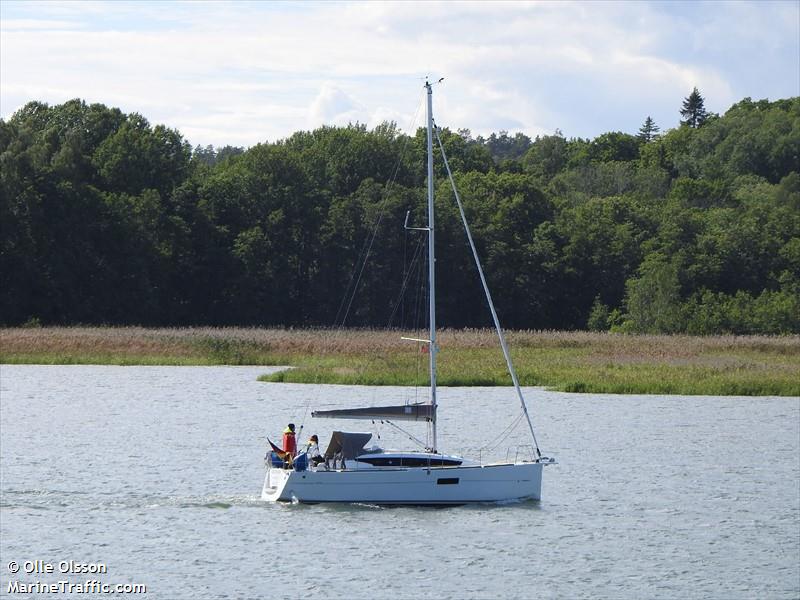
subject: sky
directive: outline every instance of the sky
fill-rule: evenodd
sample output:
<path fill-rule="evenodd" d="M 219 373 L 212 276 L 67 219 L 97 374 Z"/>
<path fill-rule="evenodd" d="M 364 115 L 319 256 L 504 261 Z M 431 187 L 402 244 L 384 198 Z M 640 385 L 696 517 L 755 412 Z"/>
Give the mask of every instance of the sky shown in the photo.
<path fill-rule="evenodd" d="M 7 119 L 31 99 L 56 104 L 75 98 L 116 107 L 179 130 L 192 145 L 245 146 L 282 139 L 299 130 L 358 122 L 373 126 L 390 119 L 407 132 L 419 127 L 424 77 L 445 78 L 433 91 L 437 124 L 483 136 L 503 130 L 535 137 L 561 131 L 565 136 L 591 138 L 608 131 L 636 132 L 648 115 L 664 130 L 677 126 L 681 102 L 697 86 L 711 111 L 722 113 L 743 97 L 777 99 L 800 95 L 800 1 L 714 2 L 296 2 L 25 2 L 2 0 L 0 4 L 0 117 Z"/>

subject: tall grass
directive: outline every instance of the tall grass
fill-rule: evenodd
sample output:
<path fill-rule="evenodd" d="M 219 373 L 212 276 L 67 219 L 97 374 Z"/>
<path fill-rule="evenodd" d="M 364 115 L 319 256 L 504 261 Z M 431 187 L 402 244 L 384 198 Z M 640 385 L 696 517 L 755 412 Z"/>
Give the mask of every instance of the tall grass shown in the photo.
<path fill-rule="evenodd" d="M 296 368 L 261 378 L 267 381 L 385 385 L 428 385 L 428 354 L 423 354 L 418 343 L 399 340 L 401 336 L 414 336 L 414 332 L 360 330 L 228 328 L 161 328 L 50 327 L 0 329 L 0 362 L 54 364 L 290 365 Z M 721 395 L 800 395 L 800 336 L 639 336 L 591 332 L 511 331 L 508 338 L 521 383 L 574 392 L 704 394 Z M 444 385 L 511 385 L 493 330 L 444 330 L 439 333 L 439 384 Z"/>

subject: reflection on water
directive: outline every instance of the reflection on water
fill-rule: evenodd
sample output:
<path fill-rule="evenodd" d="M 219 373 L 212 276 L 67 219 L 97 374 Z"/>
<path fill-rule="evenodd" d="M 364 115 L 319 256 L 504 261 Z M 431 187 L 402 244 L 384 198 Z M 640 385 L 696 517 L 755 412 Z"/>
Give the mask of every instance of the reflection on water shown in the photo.
<path fill-rule="evenodd" d="M 260 501 L 266 436 L 277 437 L 287 422 L 306 423 L 302 439 L 315 432 L 325 441 L 332 429 L 370 428 L 369 423 L 308 420 L 309 409 L 415 400 L 413 388 L 367 388 L 257 383 L 262 367 L 179 367 L 5 366 L 0 367 L 0 549 L 4 561 L 27 560 L 105 562 L 114 581 L 147 583 L 149 598 L 239 598 L 281 594 L 387 598 L 552 597 L 639 597 L 797 598 L 800 592 L 800 398 L 745 398 L 575 395 L 527 389 L 541 448 L 560 462 L 545 469 L 542 501 L 436 509 L 358 505 L 274 505 Z M 475 456 L 519 414 L 513 393 L 503 388 L 440 389 L 440 436 L 442 449 Z M 386 427 L 378 431 L 382 447 L 409 447 L 405 436 Z M 526 441 L 521 429 L 497 453 Z M 0 571 L 0 588 L 5 594 L 9 573 Z"/>

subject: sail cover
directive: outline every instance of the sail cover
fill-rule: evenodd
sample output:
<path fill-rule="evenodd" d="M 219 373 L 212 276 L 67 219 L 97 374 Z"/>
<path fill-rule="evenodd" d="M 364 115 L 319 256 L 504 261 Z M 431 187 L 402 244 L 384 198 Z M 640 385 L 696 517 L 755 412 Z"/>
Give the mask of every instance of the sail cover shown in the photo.
<path fill-rule="evenodd" d="M 325 459 L 330 459 L 339 454 L 345 459 L 355 459 L 359 454 L 363 453 L 364 446 L 372 436 L 372 433 L 350 432 L 333 431 L 331 437 L 331 439 L 324 455 Z"/>
<path fill-rule="evenodd" d="M 372 420 L 378 419 L 391 420 L 424 421 L 431 421 L 433 417 L 433 410 L 431 404 L 421 403 L 403 405 L 330 410 L 312 411 L 312 417 L 319 418 L 331 418 Z"/>

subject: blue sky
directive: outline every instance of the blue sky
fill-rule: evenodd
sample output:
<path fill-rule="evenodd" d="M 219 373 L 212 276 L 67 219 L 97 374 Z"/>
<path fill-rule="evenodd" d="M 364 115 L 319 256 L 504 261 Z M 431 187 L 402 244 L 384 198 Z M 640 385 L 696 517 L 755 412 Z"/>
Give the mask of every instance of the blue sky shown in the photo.
<path fill-rule="evenodd" d="M 607 131 L 635 132 L 649 114 L 663 130 L 677 125 L 679 104 L 695 85 L 703 92 L 708 109 L 721 113 L 743 97 L 778 99 L 800 95 L 800 2 L 435 2 L 311 3 L 249 2 L 1 2 L 0 7 L 0 116 L 6 119 L 30 99 L 56 104 L 75 97 L 141 113 L 151 121 L 179 129 L 193 145 L 249 145 L 283 138 L 298 130 L 357 121 L 373 126 L 390 119 L 407 131 L 412 126 L 424 75 L 446 78 L 436 92 L 436 114 L 438 123 L 484 135 L 503 129 L 533 136 L 561 130 L 567 137 L 592 137 Z"/>

